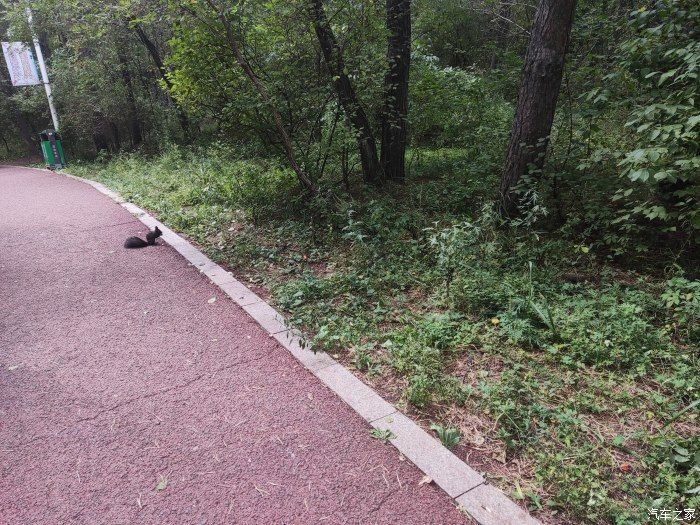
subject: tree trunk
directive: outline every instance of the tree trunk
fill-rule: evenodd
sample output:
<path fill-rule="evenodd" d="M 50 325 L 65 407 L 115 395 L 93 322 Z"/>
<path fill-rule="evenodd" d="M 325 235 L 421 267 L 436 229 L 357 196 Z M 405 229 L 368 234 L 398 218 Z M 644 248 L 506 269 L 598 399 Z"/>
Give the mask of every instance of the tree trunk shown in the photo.
<path fill-rule="evenodd" d="M 535 175 L 542 170 L 553 121 L 562 78 L 566 50 L 568 45 L 575 7 L 575 0 L 540 0 L 534 19 L 530 41 L 525 60 L 523 75 L 506 158 L 502 174 L 500 188 L 500 211 L 507 216 L 517 214 L 518 201 L 513 189 L 524 175 Z"/>
<path fill-rule="evenodd" d="M 134 29 L 143 45 L 145 46 L 157 68 L 161 78 L 170 92 L 172 84 L 167 75 L 167 70 L 162 59 L 161 55 L 154 42 L 148 37 L 143 29 L 139 24 L 135 24 Z"/>
<path fill-rule="evenodd" d="M 25 146 L 26 152 L 30 156 L 35 155 L 38 151 L 38 146 L 36 137 L 31 125 L 22 113 L 12 101 L 11 104 L 11 111 L 21 139 Z"/>
<path fill-rule="evenodd" d="M 333 33 L 325 13 L 322 0 L 310 0 L 309 9 L 319 43 L 324 56 L 326 65 L 332 78 L 332 84 L 340 103 L 353 130 L 356 134 L 364 180 L 369 183 L 378 182 L 381 178 L 381 167 L 378 157 L 376 143 L 369 121 L 365 112 L 357 97 L 347 73 L 342 53 Z"/>
<path fill-rule="evenodd" d="M 92 133 L 92 137 L 97 153 L 103 152 L 108 152 L 110 145 L 107 132 L 108 124 L 102 115 L 95 111 L 94 116 L 94 123 Z"/>
<path fill-rule="evenodd" d="M 501 0 L 496 24 L 495 47 L 492 57 L 490 68 L 492 70 L 500 66 L 500 60 L 505 50 L 508 38 L 511 12 L 512 0 Z"/>
<path fill-rule="evenodd" d="M 153 41 L 148 36 L 140 25 L 136 24 L 134 28 L 140 40 L 148 51 L 151 58 L 155 64 L 161 78 L 166 85 L 168 98 L 173 105 L 177 110 L 181 128 L 187 138 L 189 131 L 189 120 L 186 113 L 173 99 L 171 93 L 173 85 L 167 75 L 167 70 L 165 66 L 159 50 Z"/>
<path fill-rule="evenodd" d="M 247 76 L 260 96 L 268 107 L 273 119 L 276 131 L 283 144 L 284 150 L 291 166 L 303 186 L 313 195 L 316 191 L 315 185 L 302 168 L 298 164 L 295 157 L 291 140 L 287 132 L 284 127 L 280 114 L 267 90 L 251 67 L 247 59 L 243 54 L 234 36 L 231 24 L 225 14 L 219 12 L 219 20 L 223 24 L 225 31 L 227 40 L 236 60 L 246 76 Z M 215 7 L 211 3 L 210 6 Z"/>
<path fill-rule="evenodd" d="M 131 75 L 126 58 L 119 49 L 117 53 L 122 79 L 126 87 L 127 99 L 129 106 L 129 116 L 131 137 L 133 146 L 137 146 L 142 143 L 143 138 L 141 126 Z"/>
<path fill-rule="evenodd" d="M 389 32 L 387 54 L 389 66 L 384 81 L 385 96 L 382 120 L 381 153 L 381 164 L 385 177 L 400 182 L 405 181 L 405 155 L 407 143 L 407 132 L 408 98 L 411 46 L 411 0 L 387 0 L 387 17 L 386 22 Z"/>

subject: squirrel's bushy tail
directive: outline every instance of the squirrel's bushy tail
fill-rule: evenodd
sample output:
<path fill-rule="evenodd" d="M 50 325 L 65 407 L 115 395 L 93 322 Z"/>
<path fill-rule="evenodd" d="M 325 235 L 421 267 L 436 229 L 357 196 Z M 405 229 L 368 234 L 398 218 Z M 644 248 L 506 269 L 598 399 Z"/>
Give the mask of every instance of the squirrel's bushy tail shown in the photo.
<path fill-rule="evenodd" d="M 124 242 L 124 247 L 129 249 L 136 248 L 142 248 L 151 245 L 155 245 L 156 239 L 162 235 L 161 231 L 157 226 L 154 230 L 149 232 L 146 236 L 146 241 L 138 237 L 130 237 Z"/>
<path fill-rule="evenodd" d="M 124 247 L 128 249 L 141 248 L 148 246 L 148 243 L 142 239 L 138 237 L 129 237 L 124 243 Z"/>

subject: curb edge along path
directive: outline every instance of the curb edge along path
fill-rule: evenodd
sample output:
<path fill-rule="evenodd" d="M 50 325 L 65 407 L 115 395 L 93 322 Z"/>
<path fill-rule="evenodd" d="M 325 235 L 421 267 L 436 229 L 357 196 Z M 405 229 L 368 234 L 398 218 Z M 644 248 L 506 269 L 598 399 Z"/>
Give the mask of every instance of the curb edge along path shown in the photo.
<path fill-rule="evenodd" d="M 300 333 L 286 326 L 284 317 L 271 306 L 186 240 L 145 211 L 133 204 L 125 201 L 120 195 L 98 182 L 60 172 L 61 175 L 86 183 L 117 202 L 149 228 L 159 227 L 163 233 L 162 238 L 249 314 L 265 331 L 285 348 L 306 368 L 345 402 L 374 428 L 391 430 L 395 437 L 390 441 L 402 454 L 427 475 L 465 511 L 481 525 L 542 525 L 538 522 L 501 491 L 487 482 L 481 475 L 456 456 L 347 369 L 324 352 L 314 352 L 303 347 Z M 54 173 L 47 169 L 33 168 L 43 172 Z"/>

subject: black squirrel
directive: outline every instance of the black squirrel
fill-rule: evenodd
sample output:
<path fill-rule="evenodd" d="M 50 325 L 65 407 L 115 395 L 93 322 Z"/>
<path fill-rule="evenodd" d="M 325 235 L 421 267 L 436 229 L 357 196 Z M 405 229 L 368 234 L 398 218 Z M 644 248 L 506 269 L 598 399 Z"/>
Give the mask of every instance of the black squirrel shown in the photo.
<path fill-rule="evenodd" d="M 156 239 L 162 235 L 161 231 L 157 226 L 153 231 L 149 232 L 146 236 L 146 241 L 138 237 L 129 237 L 124 243 L 124 247 L 129 249 L 136 248 L 142 248 L 151 245 L 155 245 Z"/>

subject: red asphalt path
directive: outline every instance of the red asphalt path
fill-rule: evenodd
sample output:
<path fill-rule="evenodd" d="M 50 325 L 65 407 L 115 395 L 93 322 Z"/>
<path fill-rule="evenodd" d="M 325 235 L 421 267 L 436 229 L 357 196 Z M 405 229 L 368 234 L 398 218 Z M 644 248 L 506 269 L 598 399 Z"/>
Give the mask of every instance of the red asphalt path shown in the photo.
<path fill-rule="evenodd" d="M 418 485 L 423 474 L 391 447 L 369 437 L 370 426 L 316 379 L 230 299 L 166 244 L 139 250 L 121 248 L 125 237 L 145 234 L 145 227 L 123 208 L 82 182 L 40 171 L 0 166 L 0 525 L 74 524 L 367 523 L 423 524 L 465 523 L 450 498 L 433 485 Z"/>

